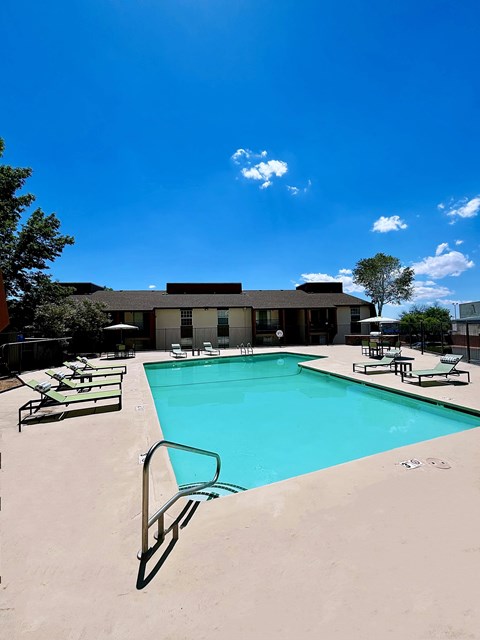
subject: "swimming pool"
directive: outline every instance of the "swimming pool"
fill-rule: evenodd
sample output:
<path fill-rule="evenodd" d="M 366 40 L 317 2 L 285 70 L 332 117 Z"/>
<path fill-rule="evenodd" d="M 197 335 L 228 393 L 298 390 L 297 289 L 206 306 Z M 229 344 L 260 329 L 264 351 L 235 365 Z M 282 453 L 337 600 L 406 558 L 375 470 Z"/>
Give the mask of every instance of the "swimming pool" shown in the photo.
<path fill-rule="evenodd" d="M 480 426 L 479 417 L 307 369 L 298 364 L 319 357 L 285 353 L 149 364 L 144 365 L 165 439 L 219 452 L 222 460 L 221 480 L 231 491 L 256 487 L 410 444 Z M 211 463 L 206 458 L 172 450 L 170 454 L 178 485 L 206 481 L 213 475 Z"/>

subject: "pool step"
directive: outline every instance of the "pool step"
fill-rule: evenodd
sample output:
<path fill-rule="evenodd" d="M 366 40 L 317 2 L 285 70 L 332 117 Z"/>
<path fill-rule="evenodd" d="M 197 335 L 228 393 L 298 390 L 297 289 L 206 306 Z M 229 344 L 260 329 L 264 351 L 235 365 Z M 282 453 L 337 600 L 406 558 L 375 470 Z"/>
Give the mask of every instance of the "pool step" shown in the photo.
<path fill-rule="evenodd" d="M 188 496 L 190 500 L 201 502 L 210 500 L 241 492 L 246 490 L 246 488 L 234 484 L 222 482 L 218 482 L 207 489 L 191 494 Z M 180 490 L 191 488 L 200 483 L 191 483 L 187 484 L 179 485 Z"/>

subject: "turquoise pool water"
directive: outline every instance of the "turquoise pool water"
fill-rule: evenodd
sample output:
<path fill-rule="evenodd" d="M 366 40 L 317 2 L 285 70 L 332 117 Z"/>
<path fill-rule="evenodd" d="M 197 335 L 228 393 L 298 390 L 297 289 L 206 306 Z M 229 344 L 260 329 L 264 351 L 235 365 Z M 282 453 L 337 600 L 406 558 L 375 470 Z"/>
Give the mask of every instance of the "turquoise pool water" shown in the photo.
<path fill-rule="evenodd" d="M 480 426 L 480 417 L 383 391 L 300 367 L 298 363 L 317 358 L 286 353 L 148 364 L 145 368 L 165 439 L 219 452 L 222 460 L 221 481 L 247 489 L 260 486 L 409 444 Z M 171 459 L 179 485 L 208 480 L 213 474 L 213 462 L 206 458 L 171 450 Z"/>

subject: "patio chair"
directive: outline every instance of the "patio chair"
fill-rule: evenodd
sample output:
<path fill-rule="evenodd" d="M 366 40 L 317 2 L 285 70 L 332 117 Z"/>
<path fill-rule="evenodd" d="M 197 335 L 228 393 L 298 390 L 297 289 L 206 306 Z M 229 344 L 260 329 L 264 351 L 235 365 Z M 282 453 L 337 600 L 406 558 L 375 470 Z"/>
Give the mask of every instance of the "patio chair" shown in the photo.
<path fill-rule="evenodd" d="M 126 365 L 98 365 L 92 362 L 86 358 L 77 356 L 77 361 L 83 363 L 85 369 L 91 369 L 101 371 L 99 370 L 112 369 L 121 370 L 122 373 L 125 374 L 127 373 L 127 369 Z"/>
<path fill-rule="evenodd" d="M 93 378 L 102 377 L 108 377 L 115 376 L 120 377 L 121 381 L 123 381 L 123 373 L 121 370 L 112 368 L 92 369 L 87 369 L 78 363 L 63 362 L 63 365 L 72 371 L 72 378 L 80 379 L 83 383 L 85 380 L 92 381 Z"/>
<path fill-rule="evenodd" d="M 371 362 L 353 363 L 353 372 L 357 372 L 358 367 L 358 371 L 366 374 L 368 369 L 382 367 L 382 368 L 387 367 L 391 370 L 396 358 L 399 356 L 399 352 L 395 350 L 396 351 L 387 351 L 381 360 L 375 362 Z M 363 372 L 359 370 L 363 368 Z"/>
<path fill-rule="evenodd" d="M 183 350 L 182 349 L 180 344 L 172 344 L 170 353 L 173 357 L 178 358 L 188 357 L 187 356 L 187 352 Z"/>
<path fill-rule="evenodd" d="M 420 387 L 423 379 L 421 378 L 431 378 L 439 376 L 447 379 L 449 375 L 454 375 L 467 374 L 467 383 L 470 383 L 470 372 L 456 369 L 456 365 L 459 363 L 463 356 L 461 355 L 446 355 L 441 357 L 439 361 L 434 368 L 423 370 L 414 370 L 410 372 L 402 372 L 401 379 L 403 383 L 406 380 L 417 380 Z"/>
<path fill-rule="evenodd" d="M 122 406 L 122 394 L 121 390 L 114 390 L 92 393 L 85 393 L 66 395 L 52 389 L 50 383 L 46 382 L 40 383 L 35 380 L 31 380 L 23 383 L 41 394 L 39 399 L 30 400 L 19 408 L 19 420 L 18 422 L 19 432 L 21 432 L 22 421 L 22 412 L 29 412 L 30 417 L 42 408 L 47 407 L 67 406 L 84 402 L 96 402 L 100 400 L 114 399 L 118 399 L 118 409 L 121 410 Z"/>
<path fill-rule="evenodd" d="M 75 382 L 69 378 L 65 372 L 56 372 L 52 370 L 47 370 L 45 373 L 59 383 L 56 388 L 55 391 L 71 390 L 75 390 L 79 392 L 84 391 L 88 391 L 96 387 L 110 386 L 117 385 L 121 388 L 122 380 L 120 377 L 102 378 L 88 382 Z"/>
<path fill-rule="evenodd" d="M 369 355 L 370 351 L 369 344 L 369 340 L 363 340 L 362 339 L 361 344 L 362 355 Z"/>
<path fill-rule="evenodd" d="M 220 354 L 220 350 L 213 348 L 211 342 L 203 342 L 203 352 L 209 355 L 218 355 Z"/>

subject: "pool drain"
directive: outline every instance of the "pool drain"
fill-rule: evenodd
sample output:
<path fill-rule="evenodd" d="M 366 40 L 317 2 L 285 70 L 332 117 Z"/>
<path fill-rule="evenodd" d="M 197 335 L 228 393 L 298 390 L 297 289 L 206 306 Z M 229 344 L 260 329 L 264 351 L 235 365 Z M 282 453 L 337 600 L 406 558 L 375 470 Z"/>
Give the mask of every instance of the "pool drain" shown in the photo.
<path fill-rule="evenodd" d="M 437 468 L 442 469 L 450 469 L 451 465 L 447 462 L 444 460 L 437 458 L 426 458 L 426 463 Z"/>

